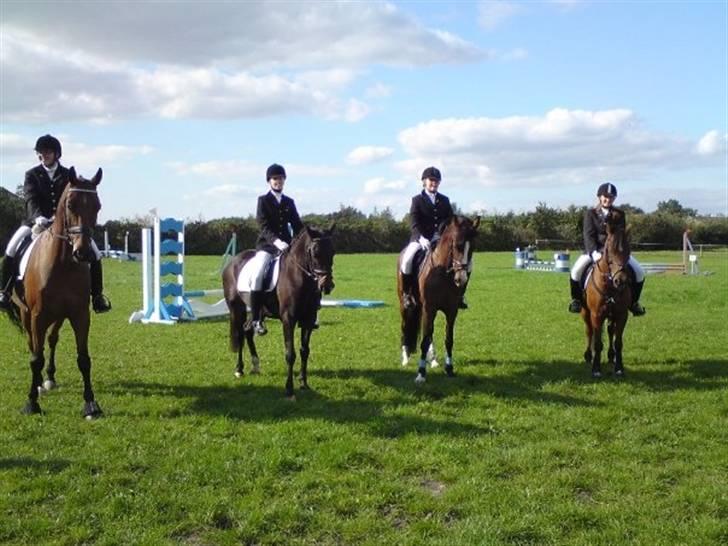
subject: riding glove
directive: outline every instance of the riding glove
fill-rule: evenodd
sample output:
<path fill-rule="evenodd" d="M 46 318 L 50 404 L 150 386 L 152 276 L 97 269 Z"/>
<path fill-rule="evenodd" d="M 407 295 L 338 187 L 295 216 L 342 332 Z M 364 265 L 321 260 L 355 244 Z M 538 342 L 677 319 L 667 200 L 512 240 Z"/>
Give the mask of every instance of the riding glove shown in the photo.
<path fill-rule="evenodd" d="M 273 244 L 276 248 L 282 252 L 286 250 L 289 246 L 289 244 L 284 241 L 280 239 L 276 239 Z"/>

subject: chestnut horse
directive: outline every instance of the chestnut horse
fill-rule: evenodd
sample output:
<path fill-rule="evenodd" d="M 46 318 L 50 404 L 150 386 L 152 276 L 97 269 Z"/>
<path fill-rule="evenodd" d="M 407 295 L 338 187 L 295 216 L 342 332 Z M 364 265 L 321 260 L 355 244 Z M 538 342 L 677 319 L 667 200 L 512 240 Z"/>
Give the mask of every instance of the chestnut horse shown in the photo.
<path fill-rule="evenodd" d="M 622 358 L 623 334 L 628 317 L 628 310 L 632 300 L 631 283 L 631 276 L 628 266 L 631 251 L 625 227 L 624 214 L 618 210 L 613 210 L 608 214 L 606 226 L 607 236 L 602 256 L 593 266 L 585 288 L 584 303 L 581 314 L 586 326 L 587 345 L 584 355 L 585 362 L 592 365 L 592 377 L 597 378 L 601 377 L 600 358 L 603 347 L 602 332 L 604 321 L 608 321 L 607 331 L 609 339 L 608 360 L 614 367 L 614 372 L 617 377 L 625 376 Z"/>
<path fill-rule="evenodd" d="M 58 340 L 58 332 L 65 319 L 69 321 L 74 331 L 77 351 L 77 364 L 83 378 L 84 398 L 83 416 L 90 419 L 101 416 L 102 411 L 95 399 L 91 383 L 91 360 L 88 353 L 90 281 L 88 261 L 92 259 L 91 237 L 101 205 L 97 193 L 97 187 L 102 178 L 102 169 L 90 180 L 77 176 L 73 166 L 70 170 L 69 181 L 60 198 L 51 227 L 40 235 L 31 251 L 23 280 L 15 283 L 11 308 L 8 313 L 12 321 L 26 332 L 31 356 L 30 365 L 32 377 L 28 400 L 22 413 L 31 414 L 42 413 L 38 400 L 40 388 L 49 389 L 55 387 L 55 351 Z M 44 347 L 47 333 L 50 352 L 47 382 L 43 383 L 42 372 L 45 364 Z"/>
<path fill-rule="evenodd" d="M 402 253 L 398 259 L 397 288 L 400 304 L 401 326 L 402 365 L 407 365 L 410 355 L 414 352 L 421 327 L 423 335 L 420 347 L 421 353 L 418 365 L 418 374 L 415 381 L 419 384 L 426 382 L 426 361 L 429 350 L 434 353 L 431 347 L 433 338 L 434 322 L 437 311 L 442 311 L 446 318 L 445 344 L 446 352 L 445 372 L 449 378 L 454 376 L 452 356 L 454 327 L 458 312 L 458 304 L 468 278 L 467 267 L 472 257 L 474 240 L 481 217 L 471 220 L 463 216 L 454 215 L 441 229 L 441 235 L 431 251 L 426 254 L 418 275 L 416 305 L 405 310 L 400 265 Z"/>
<path fill-rule="evenodd" d="M 322 231 L 311 227 L 304 227 L 293 240 L 290 246 L 280 257 L 280 271 L 277 285 L 274 291 L 266 293 L 265 311 L 268 316 L 279 318 L 282 324 L 288 373 L 285 390 L 288 398 L 295 401 L 293 385 L 293 367 L 296 359 L 294 341 L 295 326 L 299 325 L 301 332 L 300 346 L 301 366 L 300 380 L 302 389 L 308 389 L 307 367 L 310 350 L 310 338 L 314 328 L 322 294 L 329 294 L 334 288 L 332 267 L 334 255 L 332 235 L 335 226 L 333 223 L 330 228 Z M 247 310 L 249 306 L 249 293 L 238 292 L 237 279 L 243 267 L 255 254 L 255 250 L 246 250 L 235 256 L 223 271 L 222 277 L 224 294 L 229 309 L 230 347 L 233 352 L 237 352 L 236 376 L 243 376 L 243 347 L 247 339 L 253 365 L 252 373 L 259 373 L 259 362 L 251 322 L 246 320 Z"/>

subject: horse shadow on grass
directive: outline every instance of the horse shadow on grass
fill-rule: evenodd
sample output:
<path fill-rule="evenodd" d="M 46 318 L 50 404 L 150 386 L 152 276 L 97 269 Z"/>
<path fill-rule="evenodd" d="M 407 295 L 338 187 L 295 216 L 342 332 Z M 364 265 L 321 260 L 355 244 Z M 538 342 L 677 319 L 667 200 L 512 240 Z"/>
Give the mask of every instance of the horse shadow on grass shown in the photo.
<path fill-rule="evenodd" d="M 35 472 L 46 472 L 59 473 L 71 465 L 70 461 L 63 459 L 54 459 L 42 460 L 30 457 L 18 456 L 20 457 L 14 457 L 0 458 L 0 471 L 19 469 L 27 470 L 31 470 Z"/>
<path fill-rule="evenodd" d="M 473 436 L 496 433 L 492 426 L 459 422 L 447 417 L 429 417 L 400 413 L 393 415 L 389 410 L 393 408 L 414 407 L 419 401 L 402 396 L 373 399 L 351 396 L 347 398 L 330 398 L 313 389 L 296 391 L 297 401 L 293 402 L 284 399 L 281 386 L 255 385 L 249 382 L 232 385 L 172 385 L 134 381 L 121 383 L 111 390 L 120 393 L 151 397 L 172 397 L 188 401 L 185 405 L 157 414 L 162 417 L 175 418 L 187 415 L 205 414 L 248 422 L 275 422 L 283 420 L 321 420 L 342 424 L 357 424 L 367 427 L 373 435 L 388 438 L 399 437 L 410 433 L 425 434 L 445 434 L 451 436 Z"/>

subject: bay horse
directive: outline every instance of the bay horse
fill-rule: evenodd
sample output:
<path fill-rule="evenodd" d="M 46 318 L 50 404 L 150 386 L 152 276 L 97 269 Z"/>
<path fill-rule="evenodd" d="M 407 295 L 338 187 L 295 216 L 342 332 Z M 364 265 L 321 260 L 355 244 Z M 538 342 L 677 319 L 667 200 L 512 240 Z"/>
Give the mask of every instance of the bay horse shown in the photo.
<path fill-rule="evenodd" d="M 606 226 L 607 236 L 602 256 L 594 265 L 586 283 L 581 314 L 586 327 L 587 346 L 584 355 L 584 361 L 592 366 L 592 377 L 597 378 L 601 377 L 600 357 L 603 348 L 602 335 L 603 325 L 606 319 L 608 323 L 607 329 L 609 341 L 608 360 L 614 367 L 615 376 L 624 377 L 624 369 L 622 357 L 623 341 L 623 334 L 628 318 L 628 310 L 632 300 L 631 275 L 628 266 L 631 251 L 625 227 L 625 220 L 622 211 L 613 209 L 607 216 Z"/>
<path fill-rule="evenodd" d="M 405 309 L 400 263 L 403 255 L 400 253 L 397 266 L 397 288 L 400 305 L 401 327 L 402 364 L 406 365 L 415 348 L 421 328 L 422 336 L 416 383 L 420 384 L 426 382 L 426 364 L 429 351 L 435 352 L 431 349 L 433 337 L 435 316 L 438 311 L 442 311 L 446 318 L 445 343 L 446 354 L 445 371 L 448 377 L 455 377 L 452 358 L 454 335 L 454 327 L 458 312 L 458 304 L 468 278 L 467 267 L 473 255 L 473 243 L 480 221 L 479 216 L 472 220 L 463 216 L 454 215 L 441 228 L 441 234 L 433 249 L 427 253 L 418 274 L 417 289 L 414 306 Z"/>
<path fill-rule="evenodd" d="M 24 414 L 37 414 L 42 412 L 38 400 L 41 388 L 52 389 L 55 385 L 55 352 L 61 326 L 65 320 L 69 321 L 74 331 L 77 354 L 77 365 L 82 375 L 84 386 L 82 415 L 89 419 L 101 417 L 102 411 L 94 396 L 91 381 L 91 361 L 88 351 L 88 339 L 90 324 L 90 275 L 88 262 L 95 257 L 90 242 L 101 205 L 96 189 L 102 178 L 100 167 L 91 181 L 76 175 L 75 167 L 70 168 L 69 180 L 58 202 L 52 225 L 38 237 L 29 257 L 23 280 L 15 282 L 11 307 L 8 313 L 12 322 L 27 334 L 32 376 L 28 400 L 23 410 Z M 50 352 L 47 381 L 43 383 L 42 372 L 45 364 L 44 349 L 47 333 Z"/>
<path fill-rule="evenodd" d="M 334 247 L 332 235 L 336 224 L 332 224 L 327 230 L 321 230 L 306 226 L 295 237 L 287 250 L 281 254 L 279 278 L 275 290 L 265 293 L 265 315 L 281 319 L 288 372 L 285 390 L 288 399 L 295 400 L 293 384 L 293 369 L 296 358 L 294 342 L 295 326 L 299 326 L 301 331 L 300 346 L 301 367 L 300 374 L 301 389 L 308 389 L 307 372 L 311 335 L 314 328 L 322 294 L 328 294 L 334 289 L 333 272 Z M 246 320 L 250 293 L 238 291 L 237 280 L 242 268 L 255 254 L 255 250 L 245 250 L 235 256 L 222 272 L 223 291 L 229 310 L 229 339 L 231 351 L 237 352 L 236 376 L 243 376 L 243 348 L 246 340 L 250 351 L 253 366 L 252 373 L 259 373 L 259 360 L 254 340 L 252 321 Z"/>

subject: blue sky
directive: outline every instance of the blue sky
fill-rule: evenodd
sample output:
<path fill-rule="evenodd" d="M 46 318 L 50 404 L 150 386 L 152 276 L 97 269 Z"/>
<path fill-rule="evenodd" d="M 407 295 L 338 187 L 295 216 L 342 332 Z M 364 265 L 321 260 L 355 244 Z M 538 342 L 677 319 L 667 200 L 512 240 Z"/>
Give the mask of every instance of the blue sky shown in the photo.
<path fill-rule="evenodd" d="M 351 205 L 367 213 L 389 207 L 398 218 L 407 211 L 411 196 L 420 190 L 419 173 L 431 164 L 443 172 L 442 190 L 467 213 L 532 210 L 540 201 L 555 207 L 592 204 L 598 184 L 610 180 L 620 189 L 619 201 L 654 211 L 657 202 L 673 198 L 706 214 L 728 214 L 728 11 L 727 2 L 593 2 L 573 0 L 534 2 L 85 2 L 63 3 L 2 0 L 0 7 L 0 185 L 13 190 L 23 181 L 23 172 L 37 163 L 32 147 L 39 134 L 52 133 L 64 142 L 63 163 L 91 176 L 100 165 L 104 170 L 101 221 L 142 216 L 155 207 L 162 216 L 208 219 L 253 214 L 257 195 L 267 191 L 264 173 L 270 162 L 282 163 L 289 172 L 285 192 L 295 199 L 301 212 L 326 213 Z"/>

